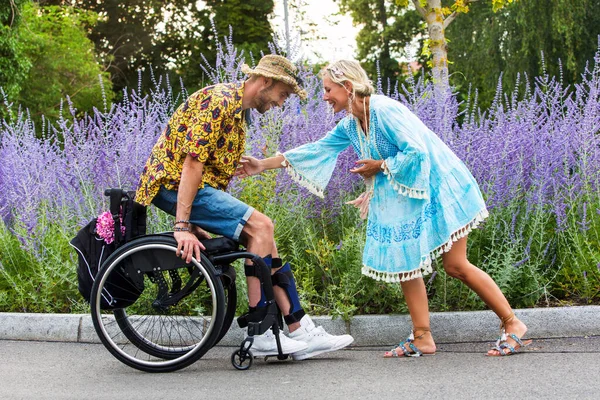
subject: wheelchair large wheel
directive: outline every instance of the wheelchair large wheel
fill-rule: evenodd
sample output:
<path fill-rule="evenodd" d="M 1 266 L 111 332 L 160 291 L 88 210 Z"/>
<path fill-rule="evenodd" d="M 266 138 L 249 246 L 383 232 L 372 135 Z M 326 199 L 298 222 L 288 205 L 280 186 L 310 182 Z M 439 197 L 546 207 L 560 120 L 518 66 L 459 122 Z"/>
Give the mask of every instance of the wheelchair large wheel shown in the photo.
<path fill-rule="evenodd" d="M 147 343 L 147 341 L 142 335 L 138 333 L 135 327 L 131 323 L 124 309 L 115 309 L 113 312 L 117 323 L 125 336 L 134 343 L 137 347 L 154 356 L 166 359 L 174 359 L 189 351 L 189 348 L 176 349 L 172 348 L 165 349 L 158 347 L 153 343 Z M 212 346 L 217 345 L 228 332 L 234 319 L 237 306 L 237 290 L 234 282 L 227 286 L 223 285 L 225 302 L 226 301 L 224 321 L 220 332 Z"/>
<path fill-rule="evenodd" d="M 213 346 L 221 332 L 225 315 L 225 296 L 223 286 L 212 265 L 203 253 L 201 260 L 187 264 L 176 255 L 177 244 L 174 238 L 161 235 L 150 235 L 136 239 L 121 247 L 107 259 L 95 280 L 91 297 L 91 309 L 94 326 L 102 342 L 112 355 L 127 365 L 146 372 L 165 372 L 174 371 L 188 366 L 199 359 Z M 140 296 L 133 302 L 130 295 L 121 299 L 117 296 L 111 297 L 115 310 L 102 310 L 107 296 L 125 292 L 124 285 L 130 292 L 135 287 Z M 119 287 L 119 282 L 128 282 Z"/>

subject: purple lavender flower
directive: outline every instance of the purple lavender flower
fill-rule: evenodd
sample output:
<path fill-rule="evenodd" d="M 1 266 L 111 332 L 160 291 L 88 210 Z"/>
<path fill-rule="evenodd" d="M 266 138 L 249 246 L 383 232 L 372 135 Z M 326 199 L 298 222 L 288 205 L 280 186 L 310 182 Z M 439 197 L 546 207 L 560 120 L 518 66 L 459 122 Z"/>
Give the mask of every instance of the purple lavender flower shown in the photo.
<path fill-rule="evenodd" d="M 467 101 L 461 105 L 455 93 L 435 93 L 431 83 L 423 74 L 409 80 L 406 86 L 388 86 L 388 95 L 408 106 L 465 162 L 479 183 L 490 209 L 511 207 L 511 240 L 519 241 L 525 238 L 518 222 L 539 212 L 550 213 L 558 231 L 568 228 L 571 212 L 585 229 L 594 223 L 586 208 L 598 202 L 600 152 L 600 66 L 596 64 L 584 73 L 579 84 L 564 88 L 560 80 L 545 76 L 533 80 L 524 74 L 512 94 L 501 93 L 500 79 L 495 101 L 488 110 L 480 110 L 477 105 L 477 93 L 470 93 Z M 62 110 L 70 115 L 42 127 L 34 126 L 26 111 L 12 108 L 0 128 L 0 218 L 10 228 L 18 227 L 22 241 L 35 243 L 35 234 L 44 219 L 58 221 L 67 228 L 81 225 L 108 206 L 102 192 L 109 187 L 135 188 L 140 173 L 154 143 L 171 115 L 184 98 L 175 97 L 167 78 L 154 77 L 155 87 L 146 94 L 140 88 L 124 92 L 122 102 L 79 116 L 67 98 Z M 284 105 L 263 115 L 256 113 L 248 129 L 249 152 L 261 157 L 317 140 L 326 134 L 343 115 L 333 115 L 321 97 L 321 81 L 310 68 L 299 66 L 309 97 L 304 103 L 293 95 Z M 350 148 L 341 155 L 323 201 L 292 182 L 285 172 L 278 174 L 273 201 L 285 204 L 292 212 L 294 207 L 303 207 L 303 215 L 333 219 L 341 209 L 344 198 L 361 187 L 360 178 L 346 172 L 357 158 Z M 217 65 L 203 66 L 211 82 L 244 80 L 239 68 L 243 60 L 252 65 L 251 55 L 240 54 L 232 44 L 231 35 L 218 48 Z M 236 194 L 244 190 L 245 181 L 234 180 L 230 190 Z"/>

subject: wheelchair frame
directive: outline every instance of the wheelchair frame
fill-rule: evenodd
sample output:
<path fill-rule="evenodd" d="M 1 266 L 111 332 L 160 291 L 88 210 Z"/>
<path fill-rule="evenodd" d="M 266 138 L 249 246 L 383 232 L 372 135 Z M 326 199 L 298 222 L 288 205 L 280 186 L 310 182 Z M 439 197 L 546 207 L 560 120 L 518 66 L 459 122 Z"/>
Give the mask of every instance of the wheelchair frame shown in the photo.
<path fill-rule="evenodd" d="M 187 367 L 199 359 L 222 339 L 229 329 L 235 314 L 237 299 L 234 270 L 230 263 L 241 258 L 249 259 L 260 268 L 260 277 L 267 301 L 266 311 L 246 315 L 241 324 L 248 326 L 248 335 L 231 355 L 231 363 L 237 370 L 245 370 L 251 367 L 253 360 L 251 349 L 254 337 L 272 329 L 276 339 L 279 359 L 286 359 L 287 355 L 283 355 L 279 335 L 280 331 L 279 312 L 274 298 L 270 269 L 260 257 L 241 248 L 239 243 L 226 238 L 216 238 L 201 241 L 207 249 L 202 252 L 200 260 L 193 259 L 189 264 L 176 255 L 177 245 L 172 232 L 139 236 L 118 248 L 103 264 L 96 277 L 91 296 L 91 313 L 94 327 L 101 341 L 111 354 L 128 366 L 147 372 L 171 372 Z M 118 281 L 113 274 L 133 282 L 141 294 L 134 304 L 111 310 L 102 310 L 101 305 L 102 291 L 110 288 L 111 282 Z"/>

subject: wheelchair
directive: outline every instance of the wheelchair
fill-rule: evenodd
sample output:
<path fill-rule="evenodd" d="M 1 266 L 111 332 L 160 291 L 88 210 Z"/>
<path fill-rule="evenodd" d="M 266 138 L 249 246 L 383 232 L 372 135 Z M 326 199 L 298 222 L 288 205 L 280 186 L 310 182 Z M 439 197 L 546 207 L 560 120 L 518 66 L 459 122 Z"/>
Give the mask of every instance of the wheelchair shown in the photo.
<path fill-rule="evenodd" d="M 123 245 L 110 255 L 99 270 L 94 283 L 90 302 L 93 325 L 101 341 L 111 354 L 126 365 L 145 372 L 172 372 L 188 366 L 198 360 L 224 337 L 231 325 L 235 315 L 237 296 L 235 281 L 235 270 L 230 264 L 238 259 L 249 259 L 259 267 L 267 304 L 260 313 L 255 312 L 238 318 L 239 326 L 248 328 L 247 336 L 231 356 L 231 363 L 237 370 L 248 370 L 254 361 L 251 349 L 254 336 L 272 329 L 277 342 L 279 360 L 287 359 L 288 355 L 283 354 L 279 337 L 281 323 L 279 311 L 274 299 L 270 269 L 258 255 L 246 251 L 235 241 L 222 237 L 200 241 L 206 246 L 200 259 L 187 263 L 176 255 L 177 245 L 172 232 L 139 236 Z M 122 299 L 117 295 L 110 297 L 110 310 L 103 306 L 111 293 L 122 294 Z"/>

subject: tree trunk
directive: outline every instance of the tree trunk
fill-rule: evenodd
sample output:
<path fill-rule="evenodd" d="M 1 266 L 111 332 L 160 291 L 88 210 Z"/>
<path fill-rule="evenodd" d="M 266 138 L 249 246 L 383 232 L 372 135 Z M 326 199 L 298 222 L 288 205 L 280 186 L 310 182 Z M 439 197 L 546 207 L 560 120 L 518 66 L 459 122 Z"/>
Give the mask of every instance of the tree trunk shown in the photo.
<path fill-rule="evenodd" d="M 432 72 L 436 89 L 439 92 L 445 92 L 449 86 L 448 77 L 447 43 L 445 36 L 445 22 L 442 10 L 441 0 L 427 0 L 427 7 L 423 8 L 420 4 L 419 0 L 412 0 L 418 11 L 426 21 L 429 35 L 429 46 L 432 56 Z M 451 22 L 449 19 L 447 22 Z"/>
<path fill-rule="evenodd" d="M 390 67 L 394 60 L 391 60 L 389 40 L 386 35 L 382 34 L 387 30 L 388 23 L 387 21 L 388 19 L 387 13 L 386 11 L 385 0 L 378 0 L 378 5 L 377 3 L 379 21 L 382 27 L 382 33 L 381 37 L 382 43 L 382 51 L 380 57 L 383 65 L 380 66 L 384 75 L 389 77 Z M 397 69 L 397 66 L 394 66 L 394 69 Z"/>

